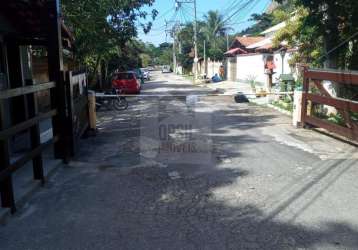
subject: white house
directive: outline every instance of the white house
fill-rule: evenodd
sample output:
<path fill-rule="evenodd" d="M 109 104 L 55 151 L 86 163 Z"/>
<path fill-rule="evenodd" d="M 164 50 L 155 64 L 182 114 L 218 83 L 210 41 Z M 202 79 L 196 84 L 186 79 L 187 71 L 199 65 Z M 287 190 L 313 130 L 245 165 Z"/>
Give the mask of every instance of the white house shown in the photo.
<path fill-rule="evenodd" d="M 292 69 L 290 68 L 289 61 L 294 51 L 293 49 L 288 49 L 283 42 L 277 49 L 273 45 L 273 38 L 278 31 L 286 26 L 286 22 L 282 22 L 262 32 L 260 37 L 254 37 L 254 39 L 247 39 L 251 37 L 237 37 L 229 50 L 224 54 L 228 57 L 227 74 L 229 76 L 235 76 L 235 78 L 230 80 L 234 80 L 246 82 L 253 80 L 267 87 L 269 83 L 268 73 L 270 68 L 273 68 L 273 81 L 275 82 L 278 77 L 282 74 L 287 74 L 292 73 Z M 248 41 L 252 41 L 248 44 L 238 44 L 238 41 Z M 236 68 L 231 66 L 236 63 Z"/>

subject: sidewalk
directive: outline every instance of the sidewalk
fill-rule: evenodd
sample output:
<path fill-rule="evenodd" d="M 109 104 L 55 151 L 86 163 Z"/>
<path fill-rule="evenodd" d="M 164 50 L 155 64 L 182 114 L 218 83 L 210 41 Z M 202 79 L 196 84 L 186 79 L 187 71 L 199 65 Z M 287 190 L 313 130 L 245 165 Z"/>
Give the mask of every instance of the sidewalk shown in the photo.
<path fill-rule="evenodd" d="M 221 81 L 223 82 L 214 83 L 202 84 L 202 86 L 204 86 L 214 90 L 217 90 L 221 92 L 224 92 L 224 94 L 231 95 L 239 93 L 237 92 L 242 92 L 246 94 L 253 94 L 250 84 L 246 83 L 237 82 L 231 81 Z"/>
<path fill-rule="evenodd" d="M 201 84 L 200 86 L 209 88 L 224 95 L 235 95 L 240 92 L 246 95 L 248 99 L 252 102 L 261 105 L 267 105 L 268 101 L 266 97 L 256 97 L 255 93 L 253 92 L 249 83 L 240 82 L 234 81 L 221 81 L 223 82 L 213 83 Z"/>

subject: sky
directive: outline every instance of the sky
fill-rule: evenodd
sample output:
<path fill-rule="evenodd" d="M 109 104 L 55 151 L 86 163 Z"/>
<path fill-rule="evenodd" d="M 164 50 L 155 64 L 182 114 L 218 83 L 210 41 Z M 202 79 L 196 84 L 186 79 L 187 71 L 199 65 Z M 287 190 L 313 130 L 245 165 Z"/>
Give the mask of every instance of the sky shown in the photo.
<path fill-rule="evenodd" d="M 248 20 L 253 13 L 263 13 L 272 1 L 270 0 L 197 0 L 197 15 L 198 19 L 202 19 L 205 13 L 206 13 L 210 10 L 218 10 L 227 20 L 228 25 L 233 28 L 230 33 L 238 32 L 254 24 L 254 22 Z M 141 30 L 139 33 L 139 38 L 143 41 L 152 43 L 156 45 L 165 42 L 171 42 L 170 35 L 166 36 L 166 21 L 178 21 L 182 23 L 193 21 L 194 14 L 193 5 L 188 3 L 182 4 L 182 6 L 175 16 L 175 0 L 157 0 L 152 7 L 160 12 L 153 24 L 151 32 L 145 35 Z M 250 4 L 243 8 L 243 4 L 250 2 Z M 174 24 L 171 22 L 168 26 L 170 29 L 170 24 Z"/>

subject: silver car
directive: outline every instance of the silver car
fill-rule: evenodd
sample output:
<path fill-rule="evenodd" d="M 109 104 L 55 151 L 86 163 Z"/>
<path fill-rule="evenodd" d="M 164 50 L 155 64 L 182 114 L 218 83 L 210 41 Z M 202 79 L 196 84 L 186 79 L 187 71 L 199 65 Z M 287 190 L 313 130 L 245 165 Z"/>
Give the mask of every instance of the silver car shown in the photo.
<path fill-rule="evenodd" d="M 141 70 L 144 80 L 150 80 L 150 73 L 148 69 L 146 68 L 142 68 L 139 70 Z"/>

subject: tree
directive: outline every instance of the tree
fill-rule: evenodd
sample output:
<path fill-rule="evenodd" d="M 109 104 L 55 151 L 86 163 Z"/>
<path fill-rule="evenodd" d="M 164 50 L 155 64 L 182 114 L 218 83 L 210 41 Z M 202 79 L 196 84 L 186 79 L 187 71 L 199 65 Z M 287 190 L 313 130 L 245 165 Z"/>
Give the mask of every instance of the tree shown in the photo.
<path fill-rule="evenodd" d="M 307 12 L 305 16 L 299 15 L 297 27 L 287 31 L 286 34 L 281 33 L 277 40 L 282 40 L 290 36 L 294 37 L 291 42 L 299 45 L 301 51 L 307 56 L 306 60 L 317 65 L 323 65 L 330 68 L 353 69 L 358 69 L 358 1 L 354 0 L 344 0 L 340 1 L 332 0 L 318 1 L 320 0 L 296 0 L 295 4 L 297 9 L 303 9 Z"/>
<path fill-rule="evenodd" d="M 206 43 L 206 56 L 214 60 L 222 60 L 224 57 L 224 53 L 226 50 L 226 35 L 228 28 L 225 23 L 222 15 L 220 15 L 218 11 L 209 11 L 204 17 L 202 21 L 197 21 L 198 35 L 197 33 L 199 43 L 198 44 L 198 51 L 199 57 L 204 57 L 204 40 Z M 193 23 L 187 23 L 181 29 L 178 35 L 178 40 L 181 45 L 181 51 L 179 51 L 178 61 L 183 67 L 187 71 L 191 71 L 194 57 L 194 43 L 193 39 L 194 35 Z"/>
<path fill-rule="evenodd" d="M 211 41 L 213 49 L 217 49 L 217 46 L 218 40 L 222 39 L 226 36 L 228 29 L 225 22 L 224 21 L 223 15 L 220 14 L 219 11 L 210 11 L 205 15 L 204 16 L 204 21 L 205 25 L 203 26 L 202 31 L 206 37 L 207 41 Z"/>
<path fill-rule="evenodd" d="M 137 34 L 136 22 L 145 21 L 140 24 L 145 33 L 149 31 L 152 25 L 151 21 L 148 18 L 154 19 L 158 12 L 154 9 L 150 14 L 142 9 L 143 6 L 151 6 L 155 0 L 137 0 L 133 1 L 113 0 L 63 0 L 62 5 L 63 14 L 67 25 L 72 28 L 75 37 L 76 59 L 82 64 L 86 65 L 90 70 L 91 76 L 102 69 L 102 65 L 108 65 L 113 56 L 125 55 L 124 51 L 128 48 L 128 41 L 131 41 Z"/>
<path fill-rule="evenodd" d="M 143 67 L 148 67 L 151 63 L 151 59 L 150 55 L 146 54 L 147 53 L 142 53 L 141 55 L 140 53 L 141 65 Z"/>

